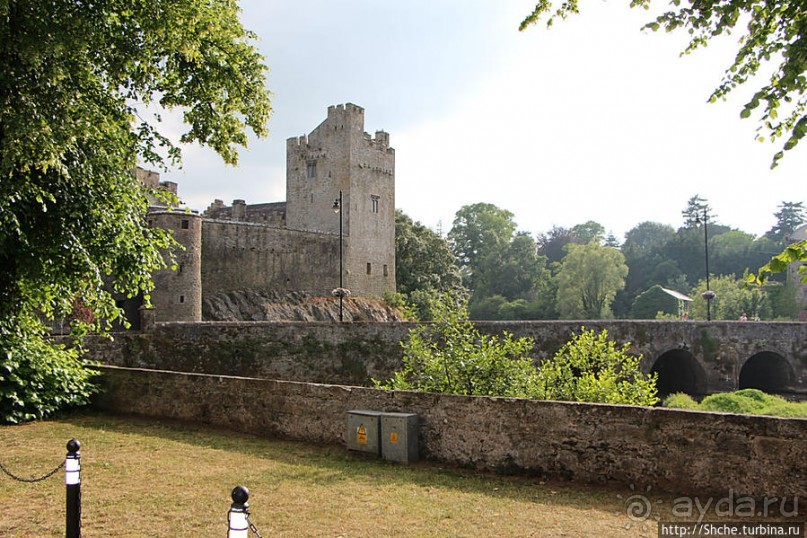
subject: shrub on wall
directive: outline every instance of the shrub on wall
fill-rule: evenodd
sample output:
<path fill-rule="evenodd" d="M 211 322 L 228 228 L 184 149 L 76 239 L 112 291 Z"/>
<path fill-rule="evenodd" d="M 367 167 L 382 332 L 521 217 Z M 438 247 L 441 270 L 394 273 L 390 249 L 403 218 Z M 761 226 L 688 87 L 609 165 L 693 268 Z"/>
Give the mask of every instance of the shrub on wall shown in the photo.
<path fill-rule="evenodd" d="M 421 324 L 411 330 L 407 340 L 403 343 L 403 368 L 385 383 L 374 381 L 378 388 L 470 395 L 479 395 L 642 405 L 656 404 L 655 376 L 646 376 L 639 369 L 640 357 L 627 355 L 626 347 L 618 348 L 605 331 L 598 334 L 585 330 L 570 341 L 551 359 L 542 363 L 539 371 L 530 355 L 536 343 L 530 338 L 516 339 L 506 332 L 501 338 L 481 334 L 468 319 L 467 302 L 448 294 L 431 301 L 430 308 L 436 320 L 430 324 Z"/>
<path fill-rule="evenodd" d="M 466 302 L 448 294 L 444 294 L 430 301 L 429 309 L 433 316 L 434 322 L 430 324 L 420 324 L 411 330 L 407 340 L 403 343 L 403 369 L 395 373 L 394 377 L 385 383 L 374 381 L 379 388 L 456 394 L 519 397 L 534 397 L 536 393 L 536 379 L 537 371 L 529 355 L 535 343 L 529 338 L 514 339 L 512 335 L 506 334 L 501 338 L 481 334 L 469 320 Z"/>
<path fill-rule="evenodd" d="M 641 357 L 628 354 L 627 349 L 629 344 L 619 347 L 608 336 L 607 330 L 603 330 L 599 333 L 584 329 L 561 348 L 553 358 L 541 364 L 539 374 L 539 393 L 543 399 L 570 401 L 577 401 L 651 406 L 657 403 L 656 374 L 648 375 L 641 372 L 639 365 Z"/>

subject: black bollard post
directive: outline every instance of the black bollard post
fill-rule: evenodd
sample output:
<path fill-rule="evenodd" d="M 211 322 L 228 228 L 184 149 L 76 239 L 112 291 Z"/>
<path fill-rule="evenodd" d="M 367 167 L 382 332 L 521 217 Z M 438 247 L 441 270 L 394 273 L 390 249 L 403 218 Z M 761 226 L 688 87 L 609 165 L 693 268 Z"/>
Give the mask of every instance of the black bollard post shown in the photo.
<path fill-rule="evenodd" d="M 76 439 L 71 439 L 66 446 L 68 451 L 66 456 L 65 465 L 66 501 L 66 538 L 80 538 L 81 534 L 81 505 L 80 482 L 80 444 Z"/>
<path fill-rule="evenodd" d="M 236 486 L 231 493 L 232 502 L 228 515 L 228 538 L 248 538 L 249 529 L 248 512 L 248 504 L 249 492 L 247 488 L 243 486 Z"/>

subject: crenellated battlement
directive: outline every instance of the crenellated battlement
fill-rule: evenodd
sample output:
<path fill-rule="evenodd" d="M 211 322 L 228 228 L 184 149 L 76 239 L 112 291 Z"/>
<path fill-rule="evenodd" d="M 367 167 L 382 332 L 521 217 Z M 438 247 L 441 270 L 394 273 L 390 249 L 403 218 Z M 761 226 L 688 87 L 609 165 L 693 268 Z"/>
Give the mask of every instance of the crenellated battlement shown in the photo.
<path fill-rule="evenodd" d="M 298 150 L 301 148 L 305 148 L 308 144 L 308 135 L 302 135 L 302 136 L 287 138 L 287 151 L 293 151 Z"/>
<path fill-rule="evenodd" d="M 343 118 L 346 116 L 350 116 L 361 117 L 363 121 L 364 113 L 364 108 L 361 107 L 352 103 L 345 103 L 347 104 L 332 105 L 328 107 L 328 119 L 337 118 Z"/>

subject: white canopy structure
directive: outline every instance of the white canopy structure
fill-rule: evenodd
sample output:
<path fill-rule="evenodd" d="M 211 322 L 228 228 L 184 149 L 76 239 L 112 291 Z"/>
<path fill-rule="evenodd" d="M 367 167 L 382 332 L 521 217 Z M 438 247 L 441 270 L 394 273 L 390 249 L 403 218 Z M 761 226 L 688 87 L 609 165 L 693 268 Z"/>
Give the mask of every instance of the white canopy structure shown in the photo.
<path fill-rule="evenodd" d="M 666 293 L 677 299 L 678 303 L 678 313 L 679 319 L 688 319 L 687 307 L 687 303 L 694 300 L 690 297 L 677 291 L 668 289 L 662 287 L 661 289 Z"/>

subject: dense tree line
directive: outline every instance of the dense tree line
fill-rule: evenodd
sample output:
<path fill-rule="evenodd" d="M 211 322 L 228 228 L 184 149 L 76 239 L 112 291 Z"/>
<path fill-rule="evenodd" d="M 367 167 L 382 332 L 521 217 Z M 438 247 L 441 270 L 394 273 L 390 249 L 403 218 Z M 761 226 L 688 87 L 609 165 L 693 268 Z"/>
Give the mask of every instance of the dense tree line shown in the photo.
<path fill-rule="evenodd" d="M 806 221 L 803 202 L 783 202 L 774 216 L 775 224 L 761 237 L 721 224 L 707 200 L 695 195 L 686 203 L 680 228 L 656 222 L 641 222 L 627 232 L 621 244 L 598 223 L 590 221 L 568 228 L 555 226 L 535 236 L 519 230 L 512 213 L 487 202 L 463 206 L 456 214 L 452 229 L 445 238 L 400 213 L 397 225 L 399 290 L 420 304 L 435 292 L 464 289 L 470 298 L 469 309 L 473 319 L 586 319 L 679 317 L 679 302 L 663 290 L 673 290 L 693 298 L 689 311 L 691 319 L 705 319 L 705 303 L 700 294 L 706 290 L 706 249 L 708 243 L 710 287 L 717 294 L 712 303 L 712 319 L 737 319 L 744 314 L 751 320 L 755 315 L 765 319 L 792 319 L 797 313 L 793 290 L 781 280 L 768 282 L 762 287 L 745 285 L 749 274 L 756 272 L 787 246 L 789 236 Z"/>

